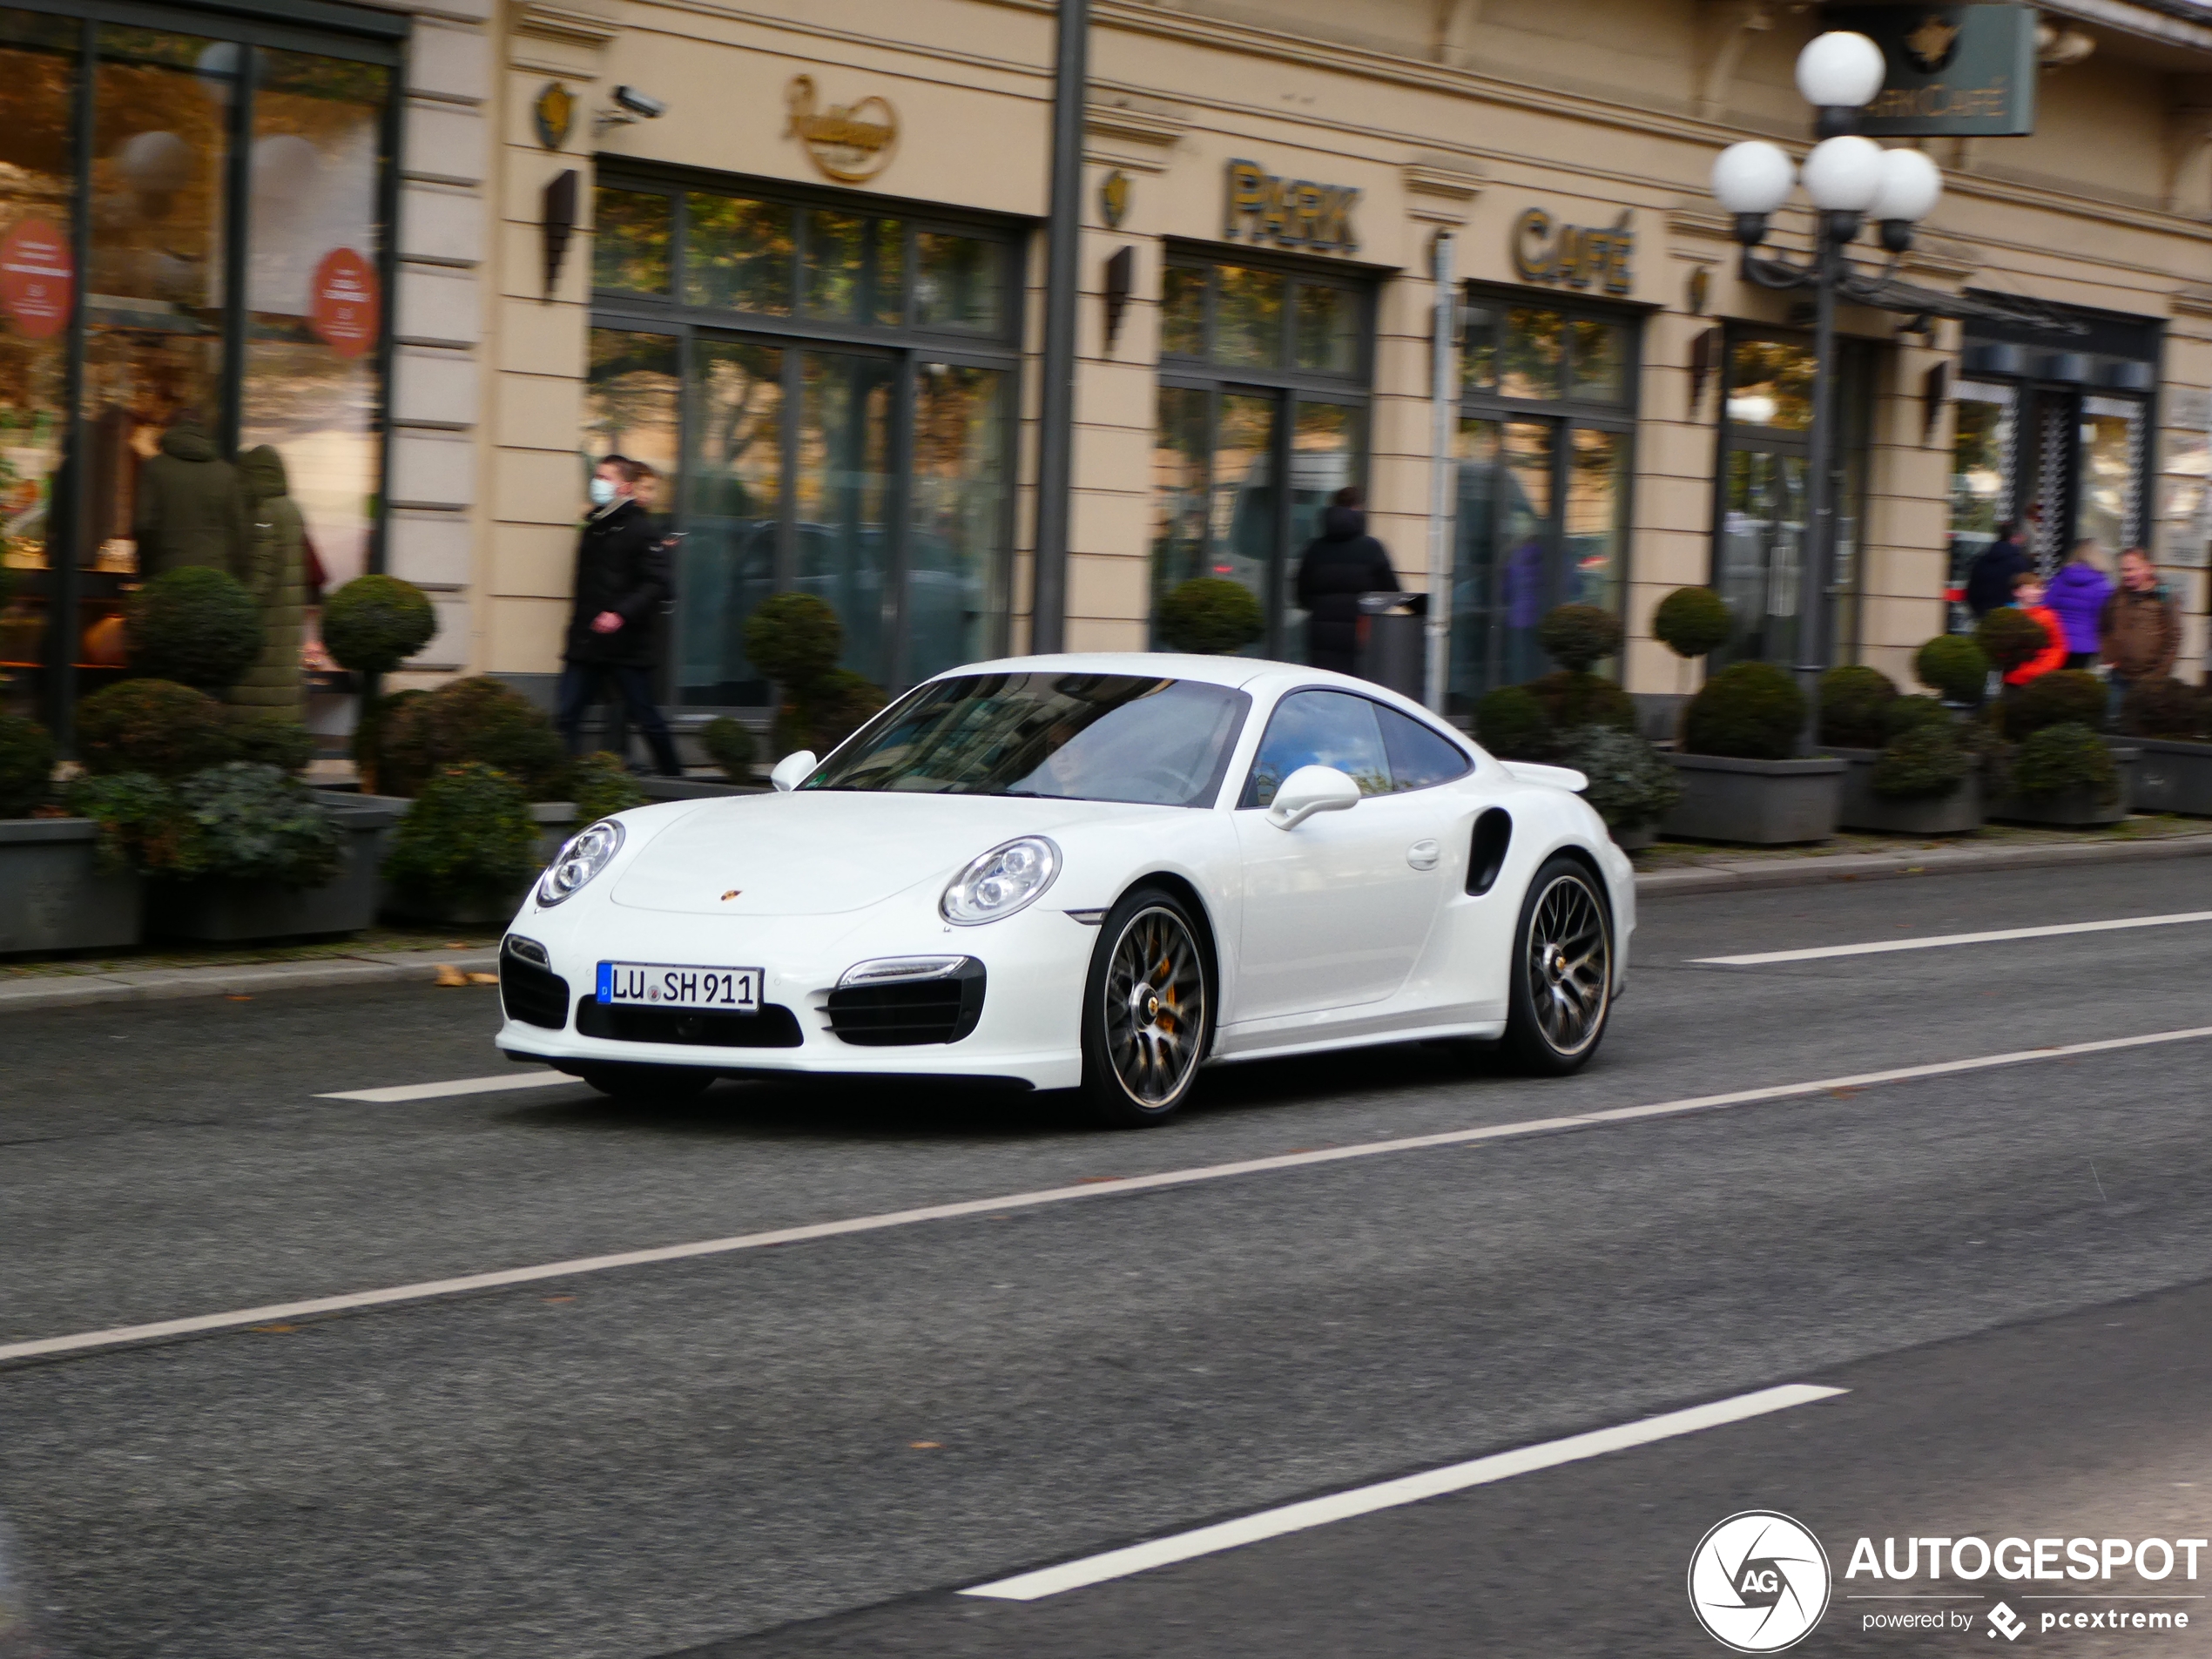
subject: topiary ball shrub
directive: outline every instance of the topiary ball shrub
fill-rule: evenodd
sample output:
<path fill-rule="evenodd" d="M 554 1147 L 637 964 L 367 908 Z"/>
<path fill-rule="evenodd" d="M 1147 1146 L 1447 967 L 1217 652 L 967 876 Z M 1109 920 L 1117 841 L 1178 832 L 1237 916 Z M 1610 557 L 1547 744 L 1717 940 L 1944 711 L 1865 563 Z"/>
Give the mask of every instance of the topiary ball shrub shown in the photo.
<path fill-rule="evenodd" d="M 1614 614 L 1598 607 L 1578 604 L 1556 606 L 1541 619 L 1537 629 L 1537 641 L 1547 654 L 1569 673 L 1584 673 L 1620 650 L 1623 636 L 1622 625 Z"/>
<path fill-rule="evenodd" d="M 0 819 L 24 818 L 47 799 L 57 753 L 53 739 L 44 727 L 25 717 L 0 714 Z"/>
<path fill-rule="evenodd" d="M 1683 745 L 1686 752 L 1703 755 L 1761 759 L 1780 759 L 1791 757 L 1806 714 L 1804 696 L 1789 674 L 1775 665 L 1758 661 L 1736 664 L 1712 676 L 1691 699 L 1684 716 Z"/>
<path fill-rule="evenodd" d="M 1973 759 L 1948 725 L 1921 724 L 1898 732 L 1885 742 L 1871 772 L 1870 785 L 1875 794 L 1892 799 L 1924 799 L 1947 795 L 1960 786 L 1970 773 Z"/>
<path fill-rule="evenodd" d="M 777 685 L 788 703 L 835 669 L 842 649 L 842 629 L 835 610 L 819 597 L 802 592 L 784 592 L 765 601 L 747 617 L 744 628 L 745 650 L 752 665 Z"/>
<path fill-rule="evenodd" d="M 2121 709 L 2121 729 L 2130 735 L 2175 741 L 2199 740 L 2212 734 L 2212 690 L 2194 686 L 2169 676 L 2160 679 L 2138 681 L 2128 687 Z"/>
<path fill-rule="evenodd" d="M 1548 761 L 1554 751 L 1554 729 L 1542 703 L 1524 686 L 1504 686 L 1487 693 L 1478 705 L 1475 715 L 1476 735 L 1484 748 L 1497 758 L 1530 761 Z"/>
<path fill-rule="evenodd" d="M 1614 831 L 1635 831 L 1655 822 L 1679 800 L 1683 791 L 1678 772 L 1640 735 L 1606 725 L 1585 725 L 1561 733 L 1557 748 L 1557 763 L 1582 772 L 1588 781 L 1582 796 Z"/>
<path fill-rule="evenodd" d="M 2025 797 L 2045 798 L 2081 791 L 2092 791 L 2100 801 L 2109 803 L 2119 794 L 2118 770 L 2107 746 L 2097 732 L 2084 724 L 2063 723 L 2043 727 L 2020 743 L 2012 757 L 2009 779 L 2013 791 Z"/>
<path fill-rule="evenodd" d="M 495 679 L 480 676 L 455 680 L 421 696 L 394 698 L 382 711 L 377 738 L 377 782 L 384 792 L 416 795 L 435 772 L 478 761 L 502 772 L 533 800 L 559 799 L 569 770 L 565 749 L 546 715 L 521 693 Z"/>
<path fill-rule="evenodd" d="M 792 729 L 800 734 L 796 747 L 807 747 L 825 757 L 886 706 L 882 690 L 853 671 L 834 669 L 819 677 L 786 712 L 793 717 Z"/>
<path fill-rule="evenodd" d="M 284 773 L 297 773 L 305 769 L 314 758 L 316 748 L 315 736 L 299 722 L 266 714 L 234 715 L 232 724 L 233 751 L 240 762 L 271 766 Z"/>
<path fill-rule="evenodd" d="M 1711 588 L 1698 586 L 1676 589 L 1660 602 L 1654 613 L 1653 633 L 1677 656 L 1689 659 L 1705 656 L 1726 642 L 1733 628 L 1733 617 L 1725 601 Z"/>
<path fill-rule="evenodd" d="M 264 633 L 259 605 L 246 588 L 228 573 L 210 568 L 188 566 L 168 571 L 146 583 L 130 603 L 126 620 L 132 669 L 139 675 L 219 692 L 236 684 L 261 652 Z"/>
<path fill-rule="evenodd" d="M 1541 705 L 1553 728 L 1561 732 L 1581 725 L 1603 725 L 1632 734 L 1639 729 L 1635 701 L 1617 683 L 1586 671 L 1560 671 L 1527 683 L 1524 688 Z"/>
<path fill-rule="evenodd" d="M 1938 726 L 1949 730 L 1955 723 L 1950 711 L 1939 698 L 1921 695 L 1908 695 L 1896 698 L 1884 705 L 1882 713 L 1885 743 L 1890 738 L 1922 726 Z"/>
<path fill-rule="evenodd" d="M 139 770 L 79 777 L 68 786 L 64 796 L 67 809 L 77 817 L 91 819 L 98 825 L 97 852 L 101 865 L 111 869 L 148 873 L 164 873 L 178 862 L 184 826 L 171 783 Z"/>
<path fill-rule="evenodd" d="M 185 879 L 223 878 L 273 883 L 296 890 L 321 886 L 336 875 L 341 860 L 341 835 L 332 817 L 306 790 L 275 766 L 239 761 L 201 771 L 179 779 L 172 788 L 181 820 L 173 863 L 164 873 Z"/>
<path fill-rule="evenodd" d="M 437 617 L 432 603 L 419 587 L 394 577 L 372 574 L 353 578 L 327 597 L 321 613 L 320 631 L 324 647 L 334 660 L 354 672 L 370 675 L 387 674 L 428 645 L 437 631 Z"/>
<path fill-rule="evenodd" d="M 1965 636 L 1946 634 L 1932 637 L 1919 649 L 1914 658 L 1914 678 L 1949 701 L 1964 704 L 1978 704 L 1984 693 L 1991 667 L 1989 659 L 1974 640 Z"/>
<path fill-rule="evenodd" d="M 2049 634 L 2040 621 L 2018 607 L 2007 606 L 1988 611 L 1977 624 L 1974 639 L 1985 658 L 2002 673 L 2008 673 L 2049 648 Z"/>
<path fill-rule="evenodd" d="M 1868 665 L 1843 665 L 1827 670 L 1819 681 L 1819 738 L 1822 743 L 1848 747 L 1879 748 L 1889 734 L 1885 724 L 1887 705 L 1898 699 L 1898 687 L 1885 674 Z"/>
<path fill-rule="evenodd" d="M 2006 736 L 2018 742 L 2046 727 L 2063 724 L 2076 724 L 2094 728 L 2101 724 L 2108 699 L 2105 683 L 2085 671 L 2053 671 L 2009 691 L 2002 711 Z"/>
<path fill-rule="evenodd" d="M 1222 577 L 1196 577 L 1182 583 L 1163 597 L 1154 619 L 1159 640 L 1168 650 L 1200 654 L 1232 654 L 1261 638 L 1265 630 L 1264 616 L 1258 599 L 1241 583 Z"/>
<path fill-rule="evenodd" d="M 734 784 L 750 783 L 758 745 L 754 732 L 744 723 L 726 715 L 712 718 L 699 733 L 701 744 L 708 756 L 723 772 L 726 779 Z"/>
<path fill-rule="evenodd" d="M 537 831 L 523 790 L 503 773 L 479 761 L 442 770 L 427 781 L 395 830 L 383 872 L 401 898 L 417 908 L 495 910 L 511 907 L 538 867 Z"/>
<path fill-rule="evenodd" d="M 77 709 L 78 743 L 84 765 L 94 774 L 147 773 L 162 779 L 179 776 L 233 759 L 236 753 L 234 732 L 222 705 L 203 692 L 173 682 L 153 678 L 122 681 L 85 698 Z"/>
<path fill-rule="evenodd" d="M 644 804 L 646 799 L 621 758 L 610 752 L 598 751 L 577 759 L 571 767 L 570 786 L 577 810 L 577 822 L 580 826 Z"/>

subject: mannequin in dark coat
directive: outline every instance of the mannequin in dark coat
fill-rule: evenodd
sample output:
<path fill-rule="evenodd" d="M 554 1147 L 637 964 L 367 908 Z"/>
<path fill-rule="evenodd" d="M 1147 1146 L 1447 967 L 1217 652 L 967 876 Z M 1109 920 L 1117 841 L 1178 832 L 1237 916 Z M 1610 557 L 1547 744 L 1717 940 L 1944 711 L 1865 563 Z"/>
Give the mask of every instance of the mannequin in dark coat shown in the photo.
<path fill-rule="evenodd" d="M 1397 592 L 1400 588 L 1385 548 L 1366 532 L 1359 490 L 1351 486 L 1338 491 L 1324 512 L 1322 534 L 1305 547 L 1296 577 L 1296 601 L 1309 613 L 1307 659 L 1312 666 L 1348 673 L 1355 671 L 1360 595 L 1372 591 Z"/>
<path fill-rule="evenodd" d="M 571 753 L 577 752 L 583 717 L 611 679 L 630 721 L 643 732 L 660 773 L 680 777 L 681 765 L 653 695 L 662 608 L 673 594 L 664 531 L 635 497 L 637 483 L 648 469 L 622 456 L 610 456 L 594 470 L 593 506 L 580 531 L 575 572 L 573 609 L 566 638 L 556 721 Z"/>

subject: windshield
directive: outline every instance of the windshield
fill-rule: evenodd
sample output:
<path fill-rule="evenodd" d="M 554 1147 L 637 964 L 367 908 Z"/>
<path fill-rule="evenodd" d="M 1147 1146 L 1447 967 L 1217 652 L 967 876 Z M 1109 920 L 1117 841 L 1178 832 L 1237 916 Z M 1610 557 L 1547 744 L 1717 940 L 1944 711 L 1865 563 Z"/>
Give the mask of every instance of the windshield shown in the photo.
<path fill-rule="evenodd" d="M 803 785 L 803 788 L 1022 796 L 1202 807 L 1213 800 L 1251 698 L 1239 691 L 1208 684 L 1132 675 L 1013 673 L 973 676 L 927 683 L 893 708 Z"/>

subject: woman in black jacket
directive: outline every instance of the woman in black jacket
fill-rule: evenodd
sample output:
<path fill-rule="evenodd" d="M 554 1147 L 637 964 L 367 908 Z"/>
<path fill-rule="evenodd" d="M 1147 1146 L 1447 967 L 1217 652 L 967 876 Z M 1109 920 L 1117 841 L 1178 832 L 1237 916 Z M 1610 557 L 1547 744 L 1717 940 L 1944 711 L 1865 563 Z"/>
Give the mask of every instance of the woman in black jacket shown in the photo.
<path fill-rule="evenodd" d="M 1355 672 L 1360 596 L 1367 592 L 1400 590 L 1387 553 L 1379 542 L 1366 533 L 1361 491 L 1349 485 L 1337 491 L 1324 513 L 1322 534 L 1305 547 L 1297 574 L 1296 596 L 1298 604 L 1310 614 L 1307 626 L 1308 661 L 1312 666 L 1348 673 Z"/>
<path fill-rule="evenodd" d="M 659 773 L 680 777 L 682 766 L 653 695 L 661 612 L 672 593 L 665 535 L 636 497 L 638 483 L 651 473 L 644 464 L 617 455 L 605 457 L 594 470 L 591 509 L 579 534 L 574 582 L 574 603 L 566 639 L 556 722 L 571 753 L 577 752 L 583 715 L 611 679 L 631 723 L 643 732 Z"/>

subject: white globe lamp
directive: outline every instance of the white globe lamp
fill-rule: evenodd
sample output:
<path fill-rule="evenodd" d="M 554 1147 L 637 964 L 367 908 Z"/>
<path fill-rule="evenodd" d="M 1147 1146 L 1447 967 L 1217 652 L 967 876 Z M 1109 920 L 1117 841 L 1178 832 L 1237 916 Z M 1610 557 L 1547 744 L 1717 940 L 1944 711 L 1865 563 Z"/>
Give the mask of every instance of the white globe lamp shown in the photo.
<path fill-rule="evenodd" d="M 1884 177 L 1883 151 L 1873 140 L 1857 135 L 1845 135 L 1824 139 L 1811 150 L 1803 167 L 1802 180 L 1816 207 L 1826 212 L 1862 213 L 1874 202 Z"/>
<path fill-rule="evenodd" d="M 1880 91 L 1888 70 L 1881 48 L 1865 35 L 1846 30 L 1831 30 L 1817 37 L 1802 50 L 1797 61 L 1795 77 L 1799 93 L 1816 108 L 1857 111 L 1871 101 Z"/>
<path fill-rule="evenodd" d="M 1913 149 L 1894 149 L 1883 152 L 1879 184 L 1874 199 L 1866 210 L 1869 217 L 1879 221 L 1919 222 L 1931 212 L 1941 197 L 1943 186 L 1940 169 L 1925 152 Z"/>
<path fill-rule="evenodd" d="M 1734 214 L 1771 214 L 1785 204 L 1796 184 L 1796 168 L 1788 155 L 1777 145 L 1761 140 L 1747 140 L 1729 145 L 1716 158 L 1710 175 L 1710 192 L 1724 210 Z"/>

